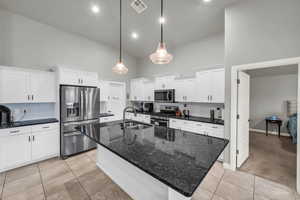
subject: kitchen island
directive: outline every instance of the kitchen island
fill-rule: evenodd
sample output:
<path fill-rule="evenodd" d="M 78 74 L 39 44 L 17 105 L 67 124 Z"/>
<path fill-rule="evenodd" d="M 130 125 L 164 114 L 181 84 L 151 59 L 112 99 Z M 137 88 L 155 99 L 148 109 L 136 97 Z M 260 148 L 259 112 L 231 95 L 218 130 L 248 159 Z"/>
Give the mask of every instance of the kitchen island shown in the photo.
<path fill-rule="evenodd" d="M 92 139 L 98 144 L 97 149 L 97 165 L 116 183 L 135 200 L 189 200 L 197 188 L 225 148 L 228 144 L 228 140 L 206 136 L 169 128 L 145 125 L 134 122 L 126 122 L 125 129 L 120 120 L 116 122 L 85 125 L 78 127 L 82 133 Z"/>

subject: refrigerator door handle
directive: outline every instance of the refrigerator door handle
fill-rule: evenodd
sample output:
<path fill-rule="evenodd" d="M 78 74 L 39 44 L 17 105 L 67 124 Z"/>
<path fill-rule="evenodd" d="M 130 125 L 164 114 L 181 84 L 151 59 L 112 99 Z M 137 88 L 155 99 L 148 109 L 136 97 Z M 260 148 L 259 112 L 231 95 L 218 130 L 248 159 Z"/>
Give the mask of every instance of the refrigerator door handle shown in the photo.
<path fill-rule="evenodd" d="M 83 120 L 85 119 L 84 106 L 84 90 L 82 87 L 80 90 L 80 115 Z"/>

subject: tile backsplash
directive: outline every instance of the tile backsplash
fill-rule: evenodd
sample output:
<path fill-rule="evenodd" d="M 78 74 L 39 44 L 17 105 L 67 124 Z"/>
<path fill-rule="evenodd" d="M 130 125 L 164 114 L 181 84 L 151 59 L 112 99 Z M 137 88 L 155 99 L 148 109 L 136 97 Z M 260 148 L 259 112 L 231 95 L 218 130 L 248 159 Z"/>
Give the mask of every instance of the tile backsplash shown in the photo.
<path fill-rule="evenodd" d="M 55 112 L 55 103 L 26 103 L 22 104 L 3 104 L 6 106 L 11 109 L 14 121 L 22 121 L 38 119 L 53 118 L 55 118 L 56 117 Z M 23 112 L 26 111 L 25 113 Z"/>

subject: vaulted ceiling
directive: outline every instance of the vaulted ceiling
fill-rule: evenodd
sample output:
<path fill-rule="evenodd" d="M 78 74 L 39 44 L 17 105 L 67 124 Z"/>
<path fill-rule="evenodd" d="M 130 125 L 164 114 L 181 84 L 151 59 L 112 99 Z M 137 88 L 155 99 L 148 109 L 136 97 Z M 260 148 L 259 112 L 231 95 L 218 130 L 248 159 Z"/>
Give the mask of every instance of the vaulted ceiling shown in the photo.
<path fill-rule="evenodd" d="M 113 47 L 118 47 L 119 21 L 119 0 L 0 0 L 0 7 L 24 16 L 58 28 L 68 32 L 72 32 Z M 212 34 L 224 31 L 224 8 L 230 4 L 234 3 L 241 0 L 214 0 L 210 3 L 205 3 L 201 0 L 165 0 L 165 14 L 166 18 L 165 33 L 166 41 L 170 49 L 175 48 L 184 44 L 199 40 Z M 158 20 L 160 13 L 160 0 L 143 0 L 148 7 L 142 14 L 139 14 L 131 8 L 130 4 L 134 0 L 123 0 L 124 6 L 124 49 L 133 56 L 140 57 L 145 57 L 155 50 L 159 39 L 159 25 Z M 96 14 L 91 12 L 90 7 L 94 4 L 99 5 L 100 9 L 100 13 Z M 134 31 L 140 35 L 137 40 L 131 38 L 131 33 Z"/>

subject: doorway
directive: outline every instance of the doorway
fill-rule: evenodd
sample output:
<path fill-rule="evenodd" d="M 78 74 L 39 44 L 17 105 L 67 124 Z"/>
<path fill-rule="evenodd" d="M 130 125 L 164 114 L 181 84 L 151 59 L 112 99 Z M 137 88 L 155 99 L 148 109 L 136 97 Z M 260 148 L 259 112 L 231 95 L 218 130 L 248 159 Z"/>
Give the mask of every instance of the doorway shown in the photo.
<path fill-rule="evenodd" d="M 298 79 L 297 86 L 297 99 L 299 99 L 299 91 L 300 86 L 299 81 L 299 72 L 300 58 L 292 58 L 290 59 L 277 60 L 273 61 L 236 66 L 232 67 L 231 82 L 231 144 L 230 148 L 231 152 L 230 159 L 230 165 L 231 169 L 235 170 L 242 166 L 249 158 L 251 151 L 250 141 L 255 140 L 255 136 L 260 136 L 255 134 L 251 135 L 251 138 L 249 132 L 249 116 L 250 112 L 249 107 L 249 99 L 246 95 L 250 95 L 250 77 L 247 71 L 257 69 L 268 69 L 272 71 L 272 68 L 279 67 L 286 69 L 287 66 L 296 65 L 297 71 L 298 69 L 297 75 Z M 297 148 L 296 159 L 296 183 L 295 183 L 297 191 L 299 192 L 299 179 L 299 160 L 299 148 Z M 299 125 L 299 111 L 298 101 L 296 101 L 297 109 L 296 111 L 297 121 Z M 239 87 L 239 81 L 246 81 L 246 84 L 240 85 Z M 296 146 L 299 147 L 299 137 L 298 137 Z M 299 132 L 299 127 L 298 125 L 297 132 Z M 262 136 L 264 134 L 258 133 Z M 272 138 L 273 136 L 268 137 Z M 276 88 L 276 84 L 274 87 Z"/>

